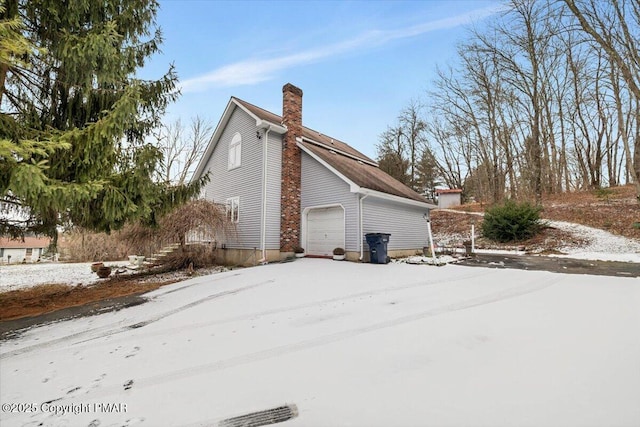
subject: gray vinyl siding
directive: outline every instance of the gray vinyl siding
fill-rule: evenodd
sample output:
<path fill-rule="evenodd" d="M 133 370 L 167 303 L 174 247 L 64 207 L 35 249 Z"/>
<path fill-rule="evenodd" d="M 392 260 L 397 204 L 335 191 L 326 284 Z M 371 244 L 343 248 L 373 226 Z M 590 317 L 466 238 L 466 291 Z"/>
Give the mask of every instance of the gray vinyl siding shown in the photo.
<path fill-rule="evenodd" d="M 358 196 L 350 191 L 349 185 L 336 175 L 306 153 L 302 152 L 301 177 L 301 209 L 303 210 L 308 207 L 336 204 L 340 204 L 344 207 L 345 213 L 345 239 L 347 251 L 355 251 L 359 250 L 358 243 Z"/>
<path fill-rule="evenodd" d="M 267 145 L 268 149 L 267 156 L 267 190 L 266 245 L 267 249 L 280 249 L 280 226 L 281 212 L 280 208 L 281 196 L 281 175 L 282 153 L 282 136 L 273 132 L 269 132 Z"/>
<path fill-rule="evenodd" d="M 421 249 L 428 245 L 427 221 L 422 217 L 426 212 L 428 215 L 428 209 L 401 204 L 371 197 L 367 197 L 363 202 L 363 228 L 364 234 L 369 233 L 391 233 L 388 250 L 411 249 Z M 365 249 L 369 250 L 365 241 Z"/>
<path fill-rule="evenodd" d="M 228 198 L 239 196 L 239 221 L 236 225 L 236 236 L 232 236 L 227 239 L 226 245 L 231 248 L 251 249 L 260 247 L 262 199 L 262 165 L 263 141 L 257 138 L 255 120 L 242 110 L 236 107 L 232 114 L 230 119 L 216 144 L 204 170 L 211 172 L 211 179 L 206 188 L 206 198 L 215 202 L 224 204 Z M 268 181 L 268 190 L 271 199 L 279 204 L 280 185 L 279 170 L 280 160 L 274 160 L 279 154 L 279 144 L 276 137 L 271 134 L 269 138 L 269 170 L 277 168 L 278 172 L 277 180 L 272 179 Z M 242 138 L 241 155 L 241 166 L 228 171 L 228 151 L 231 140 L 236 132 L 240 133 Z M 277 214 L 277 227 L 268 227 L 271 232 L 273 228 L 279 231 L 279 212 Z M 270 214 L 268 218 L 271 223 L 275 222 L 274 215 Z M 268 175 L 273 178 L 273 172 Z M 277 197 L 271 197 L 273 193 Z M 274 207 L 272 201 L 270 207 Z M 277 182 L 277 187 L 273 181 Z"/>

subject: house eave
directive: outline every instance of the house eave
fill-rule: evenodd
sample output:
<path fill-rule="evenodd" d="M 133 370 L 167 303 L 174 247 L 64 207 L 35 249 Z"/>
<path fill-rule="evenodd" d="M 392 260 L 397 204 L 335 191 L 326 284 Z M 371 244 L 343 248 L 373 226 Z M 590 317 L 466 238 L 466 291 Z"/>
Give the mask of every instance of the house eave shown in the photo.
<path fill-rule="evenodd" d="M 435 209 L 438 207 L 426 202 L 422 202 L 383 192 L 362 187 L 355 183 L 338 171 L 333 167 L 302 144 L 303 138 L 297 138 L 297 146 L 304 152 L 310 156 L 349 185 L 351 193 L 354 193 L 382 199 L 393 202 L 428 209 Z"/>
<path fill-rule="evenodd" d="M 435 209 L 438 207 L 432 204 L 402 197 L 362 187 L 359 187 L 357 193 L 371 197 L 377 198 L 397 203 L 428 209 Z"/>

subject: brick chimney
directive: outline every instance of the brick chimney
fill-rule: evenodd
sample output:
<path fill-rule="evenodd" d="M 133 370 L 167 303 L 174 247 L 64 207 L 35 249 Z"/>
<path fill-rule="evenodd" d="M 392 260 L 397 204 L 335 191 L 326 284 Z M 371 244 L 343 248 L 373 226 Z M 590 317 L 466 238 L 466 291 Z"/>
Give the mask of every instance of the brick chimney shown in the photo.
<path fill-rule="evenodd" d="M 280 242 L 281 252 L 292 252 L 296 246 L 300 246 L 301 212 L 301 151 L 296 145 L 296 138 L 302 137 L 302 90 L 288 82 L 283 88 L 283 124 L 288 128 L 283 138 L 281 177 L 281 219 Z"/>

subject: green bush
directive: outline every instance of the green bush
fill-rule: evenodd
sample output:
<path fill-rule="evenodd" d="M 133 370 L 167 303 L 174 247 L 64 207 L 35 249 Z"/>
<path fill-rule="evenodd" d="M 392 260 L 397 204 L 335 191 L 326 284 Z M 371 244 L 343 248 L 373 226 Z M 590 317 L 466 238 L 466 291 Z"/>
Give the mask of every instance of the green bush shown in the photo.
<path fill-rule="evenodd" d="M 482 232 L 483 236 L 489 239 L 500 242 L 509 242 L 527 239 L 540 232 L 545 225 L 540 219 L 540 214 L 541 208 L 526 202 L 519 203 L 509 200 L 504 203 L 493 207 L 486 210 L 482 227 Z"/>

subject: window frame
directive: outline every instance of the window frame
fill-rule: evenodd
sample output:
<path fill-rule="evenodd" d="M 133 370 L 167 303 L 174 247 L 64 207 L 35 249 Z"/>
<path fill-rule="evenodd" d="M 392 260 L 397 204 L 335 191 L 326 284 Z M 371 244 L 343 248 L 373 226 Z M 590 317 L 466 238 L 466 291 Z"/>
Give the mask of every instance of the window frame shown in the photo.
<path fill-rule="evenodd" d="M 240 133 L 236 132 L 233 136 L 229 144 L 228 155 L 228 170 L 232 170 L 241 167 L 242 137 Z"/>
<path fill-rule="evenodd" d="M 239 195 L 234 197 L 226 198 L 226 216 L 228 220 L 232 223 L 237 224 L 240 220 L 240 199 Z M 234 213 L 234 207 L 235 209 L 235 216 Z"/>

